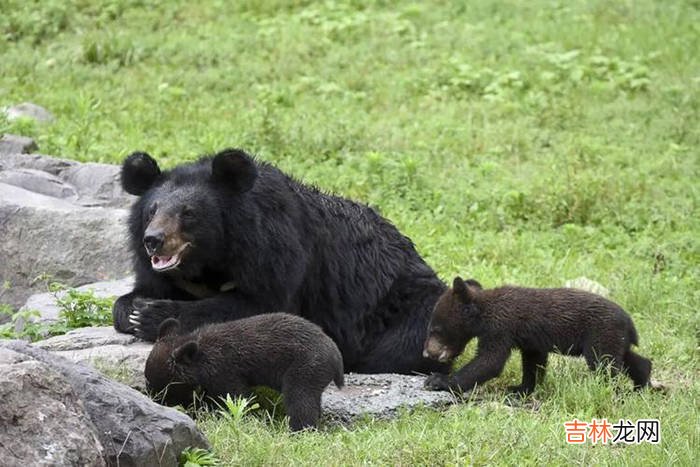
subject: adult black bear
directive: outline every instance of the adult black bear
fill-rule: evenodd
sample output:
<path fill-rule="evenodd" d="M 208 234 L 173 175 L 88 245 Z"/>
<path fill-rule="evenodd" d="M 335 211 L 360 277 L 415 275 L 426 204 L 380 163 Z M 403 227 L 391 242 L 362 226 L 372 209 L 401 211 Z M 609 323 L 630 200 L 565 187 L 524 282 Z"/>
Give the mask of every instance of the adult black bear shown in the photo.
<path fill-rule="evenodd" d="M 166 318 L 178 318 L 185 333 L 207 323 L 226 321 L 268 312 L 284 312 L 300 315 L 319 325 L 337 344 L 343 356 L 346 370 L 363 373 L 444 371 L 448 366 L 422 357 L 421 353 L 431 309 L 445 287 L 414 249 L 413 242 L 369 207 L 304 186 L 269 164 L 257 161 L 242 151 L 230 149 L 162 173 L 156 162 L 146 153 L 134 153 L 124 161 L 121 173 L 124 190 L 140 197 L 131 209 L 129 227 L 136 279 L 134 291 L 117 299 L 113 311 L 115 329 L 152 341 L 156 339 L 158 327 Z"/>
<path fill-rule="evenodd" d="M 194 401 L 193 394 L 198 388 L 205 398 L 220 402 L 219 398 L 227 395 L 250 397 L 255 386 L 267 386 L 282 393 L 291 429 L 295 431 L 317 426 L 321 413 L 321 394 L 332 380 L 340 389 L 344 383 L 342 356 L 335 343 L 316 325 L 298 316 L 282 313 L 269 313 L 233 321 L 202 326 L 189 334 L 179 335 L 179 321 L 169 318 L 160 325 L 158 338 L 145 364 L 145 375 L 150 391 L 168 405 L 189 405 Z"/>
<path fill-rule="evenodd" d="M 508 286 L 484 291 L 478 282 L 472 279 L 465 282 L 457 276 L 451 290 L 445 291 L 436 304 L 430 323 L 423 355 L 446 363 L 461 353 L 471 338 L 478 337 L 477 357 L 451 376 L 435 373 L 427 378 L 425 384 L 428 389 L 464 391 L 500 375 L 512 349 L 517 348 L 521 350 L 523 375 L 521 385 L 509 388 L 514 392 L 525 394 L 532 392 L 537 381 L 543 377 L 549 351 L 572 355 L 583 355 L 592 370 L 608 362 L 614 374 L 622 370 L 631 378 L 636 389 L 649 385 L 651 361 L 633 352 L 630 347 L 638 344 L 637 333 L 629 315 L 618 305 L 598 295 L 570 288 L 538 289 Z"/>

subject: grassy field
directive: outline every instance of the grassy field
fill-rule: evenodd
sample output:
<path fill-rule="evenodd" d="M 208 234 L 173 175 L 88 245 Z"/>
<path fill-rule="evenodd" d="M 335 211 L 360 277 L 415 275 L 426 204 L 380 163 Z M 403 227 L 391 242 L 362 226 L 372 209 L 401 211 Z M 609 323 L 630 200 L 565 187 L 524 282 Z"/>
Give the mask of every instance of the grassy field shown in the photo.
<path fill-rule="evenodd" d="M 615 385 L 589 374 L 582 360 L 554 356 L 546 382 L 524 403 L 504 404 L 504 388 L 519 379 L 519 357 L 512 358 L 501 378 L 481 388 L 479 398 L 442 412 L 418 410 L 391 422 L 364 421 L 348 429 L 326 427 L 318 432 L 290 435 L 281 423 L 258 413 L 235 423 L 214 416 L 199 421 L 213 443 L 215 456 L 225 465 L 490 464 L 532 464 L 695 465 L 700 447 L 700 151 L 700 1 L 567 1 L 561 0 L 441 2 L 395 1 L 187 1 L 121 0 L 36 1 L 0 0 L 0 106 L 29 101 L 45 106 L 57 116 L 53 125 L 0 121 L 0 131 L 34 136 L 43 152 L 86 161 L 119 162 L 130 150 L 146 150 L 170 166 L 231 145 L 246 148 L 305 181 L 376 207 L 414 241 L 422 254 L 446 281 L 458 273 L 479 279 L 486 287 L 507 283 L 536 286 L 560 286 L 568 279 L 584 276 L 602 283 L 631 314 L 641 337 L 640 353 L 654 360 L 654 377 L 670 386 L 668 392 L 631 393 L 625 380 Z M 662 435 L 659 445 L 566 445 L 563 422 L 572 420 L 659 418 Z"/>

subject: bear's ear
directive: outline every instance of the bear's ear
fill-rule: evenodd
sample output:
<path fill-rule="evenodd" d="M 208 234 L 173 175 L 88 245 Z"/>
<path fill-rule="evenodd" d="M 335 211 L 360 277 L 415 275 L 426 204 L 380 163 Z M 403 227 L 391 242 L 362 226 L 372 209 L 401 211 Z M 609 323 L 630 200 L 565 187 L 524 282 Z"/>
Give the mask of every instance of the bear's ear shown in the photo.
<path fill-rule="evenodd" d="M 179 321 L 174 318 L 168 318 L 161 323 L 158 329 L 158 334 L 157 338 L 161 339 L 167 336 L 171 336 L 179 334 L 180 325 Z"/>
<path fill-rule="evenodd" d="M 471 286 L 479 289 L 483 289 L 482 285 L 476 280 L 472 278 L 465 280 L 464 282 L 468 285 L 466 286 Z"/>
<path fill-rule="evenodd" d="M 173 350 L 172 356 L 176 363 L 185 364 L 191 363 L 198 351 L 198 345 L 196 341 L 189 341 Z"/>
<path fill-rule="evenodd" d="M 125 159 L 122 165 L 121 174 L 121 183 L 124 190 L 128 193 L 139 196 L 145 193 L 154 183 L 161 173 L 157 163 L 149 154 L 142 152 L 134 152 Z"/>
<path fill-rule="evenodd" d="M 250 190 L 253 186 L 257 177 L 257 167 L 251 156 L 239 149 L 226 149 L 215 155 L 212 161 L 212 179 L 218 183 L 228 187 L 238 193 L 242 193 Z"/>
<path fill-rule="evenodd" d="M 472 298 L 468 287 L 464 280 L 458 276 L 453 279 L 453 291 L 455 294 L 462 302 L 467 303 L 471 302 Z"/>

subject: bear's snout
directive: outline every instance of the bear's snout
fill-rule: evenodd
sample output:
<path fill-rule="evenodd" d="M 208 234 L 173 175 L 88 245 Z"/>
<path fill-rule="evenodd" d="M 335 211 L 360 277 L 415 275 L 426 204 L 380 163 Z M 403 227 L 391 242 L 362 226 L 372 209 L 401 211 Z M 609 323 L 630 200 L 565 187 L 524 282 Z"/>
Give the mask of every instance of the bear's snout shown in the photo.
<path fill-rule="evenodd" d="M 423 357 L 438 361 L 442 363 L 449 361 L 453 357 L 453 352 L 450 351 L 446 345 L 442 344 L 439 340 L 434 337 L 430 337 L 426 340 L 423 352 Z"/>
<path fill-rule="evenodd" d="M 143 243 L 149 256 L 155 255 L 158 250 L 162 247 L 165 239 L 165 235 L 162 230 L 158 229 L 159 230 L 147 230 L 144 236 Z"/>

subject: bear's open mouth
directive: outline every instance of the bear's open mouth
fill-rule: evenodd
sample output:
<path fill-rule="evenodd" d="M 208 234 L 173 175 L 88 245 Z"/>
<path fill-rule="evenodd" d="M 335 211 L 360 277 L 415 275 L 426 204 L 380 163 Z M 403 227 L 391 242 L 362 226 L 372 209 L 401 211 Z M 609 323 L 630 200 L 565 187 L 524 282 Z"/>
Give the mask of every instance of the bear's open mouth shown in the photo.
<path fill-rule="evenodd" d="M 437 358 L 438 362 L 445 363 L 451 360 L 452 356 L 447 350 L 443 350 L 439 355 Z"/>
<path fill-rule="evenodd" d="M 187 248 L 192 244 L 186 241 L 173 255 L 168 256 L 164 255 L 155 255 L 151 256 L 151 260 L 152 268 L 157 271 L 162 272 L 170 270 L 177 268 L 180 264 L 182 259 L 182 255 Z"/>
<path fill-rule="evenodd" d="M 441 349 L 439 354 L 435 351 L 430 352 L 427 348 L 423 352 L 423 357 L 432 359 L 438 361 L 442 363 L 450 362 L 454 357 L 454 353 L 445 348 Z"/>

